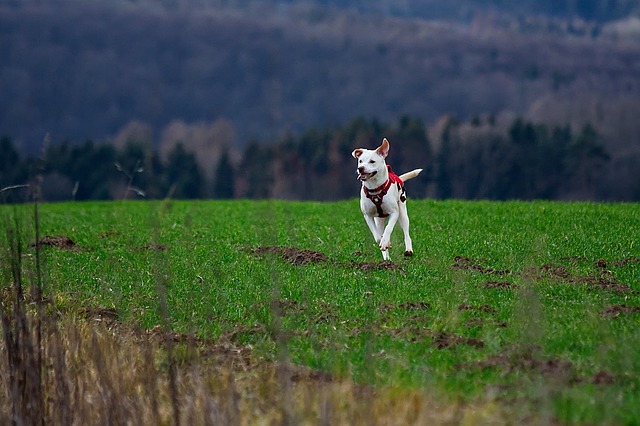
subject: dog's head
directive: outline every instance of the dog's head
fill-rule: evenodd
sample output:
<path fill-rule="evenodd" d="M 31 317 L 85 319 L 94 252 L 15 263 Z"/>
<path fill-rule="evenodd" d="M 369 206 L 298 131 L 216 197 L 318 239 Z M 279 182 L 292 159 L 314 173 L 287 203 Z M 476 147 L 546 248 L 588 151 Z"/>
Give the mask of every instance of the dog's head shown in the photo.
<path fill-rule="evenodd" d="M 389 144 L 388 139 L 384 138 L 380 147 L 374 150 L 370 150 L 361 148 L 356 149 L 352 152 L 352 156 L 358 160 L 358 164 L 357 169 L 358 179 L 364 182 L 377 175 L 377 174 L 386 170 L 386 165 L 385 158 L 387 157 L 389 150 Z"/>

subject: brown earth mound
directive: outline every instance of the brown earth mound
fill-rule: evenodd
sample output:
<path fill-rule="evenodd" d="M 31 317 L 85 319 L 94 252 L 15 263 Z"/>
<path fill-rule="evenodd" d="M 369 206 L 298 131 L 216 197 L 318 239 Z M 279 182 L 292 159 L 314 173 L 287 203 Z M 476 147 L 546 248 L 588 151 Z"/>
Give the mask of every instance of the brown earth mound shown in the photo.
<path fill-rule="evenodd" d="M 68 237 L 59 235 L 57 236 L 44 236 L 38 241 L 34 243 L 29 246 L 31 248 L 46 246 L 50 246 L 67 250 L 77 251 L 81 249 L 77 246 L 76 246 L 75 242 Z"/>
<path fill-rule="evenodd" d="M 506 281 L 491 281 L 486 283 L 485 282 L 482 286 L 485 288 L 504 289 L 513 289 L 517 288 L 517 285 L 511 283 Z"/>
<path fill-rule="evenodd" d="M 478 339 L 472 338 L 468 338 L 451 333 L 439 332 L 434 336 L 433 340 L 433 344 L 439 349 L 448 349 L 453 348 L 460 344 L 472 346 L 478 349 L 484 348 L 484 342 Z"/>
<path fill-rule="evenodd" d="M 458 306 L 458 310 L 461 311 L 470 311 L 477 312 L 486 313 L 494 315 L 497 314 L 497 311 L 489 306 L 485 304 L 481 305 L 473 305 L 467 304 L 466 303 Z"/>
<path fill-rule="evenodd" d="M 258 246 L 260 247 L 250 248 L 250 252 L 254 254 L 274 253 L 279 254 L 288 262 L 295 265 L 306 265 L 308 264 L 325 262 L 330 259 L 323 253 L 316 251 L 292 247 L 270 246 Z"/>
<path fill-rule="evenodd" d="M 621 305 L 614 305 L 607 308 L 600 312 L 600 315 L 604 317 L 618 317 L 622 315 L 629 314 L 640 313 L 640 306 L 628 306 L 623 304 Z"/>
<path fill-rule="evenodd" d="M 511 270 L 498 270 L 490 267 L 486 267 L 475 261 L 470 258 L 463 256 L 456 256 L 452 265 L 451 264 L 452 269 L 475 271 L 485 274 L 502 275 L 506 275 L 511 274 Z"/>

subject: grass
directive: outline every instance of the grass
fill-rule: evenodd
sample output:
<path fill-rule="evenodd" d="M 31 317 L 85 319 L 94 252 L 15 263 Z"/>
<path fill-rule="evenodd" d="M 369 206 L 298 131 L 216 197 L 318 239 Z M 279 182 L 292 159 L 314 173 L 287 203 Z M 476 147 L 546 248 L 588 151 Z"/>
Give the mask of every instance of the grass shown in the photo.
<path fill-rule="evenodd" d="M 506 423 L 554 420 L 567 424 L 606 423 L 628 424 L 640 421 L 640 332 L 637 327 L 640 316 L 640 251 L 637 240 L 637 204 L 530 202 L 409 201 L 415 257 L 403 259 L 401 232 L 393 233 L 392 265 L 380 263 L 381 257 L 354 201 L 332 203 L 247 201 L 67 203 L 40 205 L 41 236 L 68 236 L 76 244 L 66 249 L 42 246 L 45 294 L 51 295 L 59 312 L 117 315 L 117 323 L 143 331 L 165 326 L 180 336 L 195 335 L 198 342 L 219 342 L 248 350 L 261 366 L 283 360 L 330 374 L 330 379 L 294 385 L 291 395 L 309 386 L 308 397 L 327 385 L 353 410 L 338 410 L 341 401 L 320 399 L 347 423 L 369 418 L 356 409 L 360 405 L 383 412 L 388 404 L 419 422 L 428 410 L 413 411 L 392 402 L 414 400 L 447 415 L 439 420 L 475 422 L 500 419 Z M 3 215 L 29 218 L 30 206 L 2 206 Z M 176 362 L 192 365 L 188 346 L 176 346 Z M 287 394 L 277 371 L 264 368 L 263 374 L 279 385 L 280 396 Z M 309 250 L 290 261 L 275 246 Z M 33 270 L 33 249 L 26 248 L 25 270 Z M 300 416 L 282 409 L 271 420 Z M 362 389 L 375 389 L 374 395 L 363 399 Z"/>

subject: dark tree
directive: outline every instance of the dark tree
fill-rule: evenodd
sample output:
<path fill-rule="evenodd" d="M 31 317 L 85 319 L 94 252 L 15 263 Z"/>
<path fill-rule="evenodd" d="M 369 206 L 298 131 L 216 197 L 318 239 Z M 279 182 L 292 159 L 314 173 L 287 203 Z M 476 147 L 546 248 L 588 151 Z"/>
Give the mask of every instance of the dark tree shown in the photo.
<path fill-rule="evenodd" d="M 272 185 L 274 180 L 272 166 L 272 156 L 269 148 L 260 145 L 254 140 L 246 146 L 240 168 L 241 173 L 238 177 L 242 182 L 239 196 L 255 199 L 263 199 L 271 197 Z"/>
<path fill-rule="evenodd" d="M 572 142 L 568 149 L 567 166 L 573 189 L 581 196 L 596 199 L 599 180 L 602 176 L 603 170 L 610 157 L 601 144 L 599 136 L 595 130 L 590 124 L 586 124 Z"/>
<path fill-rule="evenodd" d="M 116 160 L 116 169 L 122 173 L 121 179 L 126 186 L 125 198 L 131 197 L 132 193 L 146 198 L 153 199 L 163 198 L 168 195 L 168 189 L 162 181 L 163 169 L 164 168 L 159 156 L 158 152 L 148 145 L 144 143 L 131 140 L 127 142 L 124 148 L 118 152 Z"/>
<path fill-rule="evenodd" d="M 167 163 L 164 169 L 164 185 L 169 196 L 178 199 L 194 199 L 203 196 L 203 177 L 197 162 L 193 153 L 187 152 L 182 143 L 178 143 L 169 153 L 167 159 Z"/>
<path fill-rule="evenodd" d="M 221 156 L 216 169 L 213 185 L 213 197 L 219 199 L 230 199 L 234 197 L 235 193 L 235 178 L 236 180 L 235 170 L 230 160 L 228 150 L 224 150 Z"/>
<path fill-rule="evenodd" d="M 7 189 L 1 193 L 0 200 L 11 202 L 23 201 L 24 195 L 23 191 L 16 192 L 17 187 L 15 191 L 7 188 L 11 187 L 18 185 L 23 185 L 27 183 L 28 176 L 26 164 L 22 160 L 12 141 L 9 137 L 2 137 L 0 140 L 0 190 Z"/>

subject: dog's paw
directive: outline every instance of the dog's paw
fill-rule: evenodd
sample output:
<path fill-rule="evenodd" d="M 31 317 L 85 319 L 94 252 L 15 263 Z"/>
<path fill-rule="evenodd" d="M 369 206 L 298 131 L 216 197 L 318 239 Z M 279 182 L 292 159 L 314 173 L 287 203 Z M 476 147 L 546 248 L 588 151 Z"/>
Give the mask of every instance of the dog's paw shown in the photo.
<path fill-rule="evenodd" d="M 390 240 L 386 240 L 383 238 L 380 242 L 379 246 L 381 251 L 385 251 L 391 248 L 391 244 Z"/>
<path fill-rule="evenodd" d="M 412 250 L 407 250 L 404 252 L 404 256 L 406 257 L 410 257 L 414 255 L 412 254 L 414 254 Z"/>

